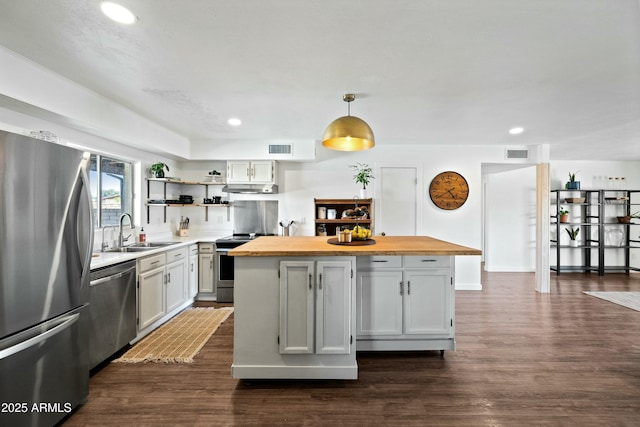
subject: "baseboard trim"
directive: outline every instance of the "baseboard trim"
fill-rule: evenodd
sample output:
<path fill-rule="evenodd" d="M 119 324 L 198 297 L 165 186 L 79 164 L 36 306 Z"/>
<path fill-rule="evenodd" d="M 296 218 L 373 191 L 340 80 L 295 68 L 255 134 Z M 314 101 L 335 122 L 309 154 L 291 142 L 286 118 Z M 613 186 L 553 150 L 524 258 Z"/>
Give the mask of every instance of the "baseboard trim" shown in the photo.
<path fill-rule="evenodd" d="M 466 290 L 481 291 L 483 290 L 482 285 L 481 283 L 456 283 L 455 285 L 455 289 L 456 291 L 461 290 Z"/>
<path fill-rule="evenodd" d="M 232 377 L 236 379 L 346 379 L 357 380 L 358 376 L 358 367 L 356 362 L 353 366 L 275 366 L 253 365 L 242 365 L 234 363 L 231 367 Z"/>

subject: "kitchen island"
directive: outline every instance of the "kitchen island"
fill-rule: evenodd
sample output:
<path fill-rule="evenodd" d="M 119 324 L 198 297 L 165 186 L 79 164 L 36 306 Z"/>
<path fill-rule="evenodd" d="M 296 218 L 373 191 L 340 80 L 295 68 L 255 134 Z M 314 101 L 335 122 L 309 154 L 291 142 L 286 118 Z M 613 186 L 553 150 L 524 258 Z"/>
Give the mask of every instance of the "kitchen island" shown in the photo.
<path fill-rule="evenodd" d="M 375 236 L 375 245 L 329 245 L 327 237 L 280 237 L 264 236 L 229 251 L 229 255 L 235 256 L 234 341 L 233 377 L 241 379 L 275 378 L 292 379 L 357 379 L 356 350 L 455 350 L 454 274 L 455 256 L 481 255 L 479 250 L 424 236 Z"/>

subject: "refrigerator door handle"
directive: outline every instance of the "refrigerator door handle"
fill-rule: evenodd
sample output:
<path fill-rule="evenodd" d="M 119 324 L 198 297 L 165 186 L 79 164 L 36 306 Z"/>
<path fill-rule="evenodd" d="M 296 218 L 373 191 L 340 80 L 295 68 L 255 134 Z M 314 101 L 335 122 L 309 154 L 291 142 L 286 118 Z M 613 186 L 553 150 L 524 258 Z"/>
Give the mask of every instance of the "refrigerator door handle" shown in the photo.
<path fill-rule="evenodd" d="M 80 314 L 76 312 L 75 314 L 51 321 L 51 323 L 53 327 L 42 333 L 27 339 L 19 343 L 5 349 L 0 349 L 0 360 L 7 358 L 26 349 L 36 345 L 57 334 L 60 333 L 75 323 L 78 319 Z M 48 326 L 45 322 L 43 326 Z M 41 328 L 42 326 L 38 326 L 37 328 Z"/>
<path fill-rule="evenodd" d="M 78 201 L 78 212 L 81 213 L 86 209 L 86 214 L 81 217 L 78 215 L 76 226 L 76 231 L 78 238 L 79 252 L 81 253 L 82 249 L 81 244 L 81 238 L 88 233 L 88 239 L 83 239 L 88 242 L 82 266 L 81 278 L 86 277 L 90 270 L 90 265 L 93 248 L 93 226 L 92 203 L 90 185 L 87 170 L 90 164 L 90 155 L 87 151 L 83 158 L 83 165 L 80 170 L 80 182 L 76 185 L 81 185 L 81 192 L 84 193 L 84 197 L 81 196 Z"/>

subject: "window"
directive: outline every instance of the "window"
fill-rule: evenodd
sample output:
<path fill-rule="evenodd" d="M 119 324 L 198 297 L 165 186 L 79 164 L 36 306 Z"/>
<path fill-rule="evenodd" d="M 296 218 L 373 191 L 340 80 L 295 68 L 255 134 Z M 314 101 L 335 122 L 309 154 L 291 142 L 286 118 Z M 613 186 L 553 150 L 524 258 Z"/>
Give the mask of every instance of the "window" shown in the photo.
<path fill-rule="evenodd" d="M 94 223 L 95 228 L 118 225 L 120 216 L 124 213 L 132 214 L 133 200 L 133 163 L 100 155 L 91 155 L 91 164 L 89 174 L 93 207 Z"/>

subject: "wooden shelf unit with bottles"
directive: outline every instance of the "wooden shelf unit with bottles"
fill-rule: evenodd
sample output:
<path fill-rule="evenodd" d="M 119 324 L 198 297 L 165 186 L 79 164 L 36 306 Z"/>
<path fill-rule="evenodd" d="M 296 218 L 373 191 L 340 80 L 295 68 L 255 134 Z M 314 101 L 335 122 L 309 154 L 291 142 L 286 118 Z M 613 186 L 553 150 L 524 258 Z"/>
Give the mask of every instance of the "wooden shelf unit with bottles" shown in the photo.
<path fill-rule="evenodd" d="M 373 200 L 370 198 L 365 199 L 351 198 L 349 199 L 314 199 L 315 230 L 317 235 L 319 235 L 318 230 L 319 226 L 324 226 L 328 236 L 336 236 L 336 229 L 346 226 L 351 228 L 357 224 L 364 226 L 371 229 L 373 234 Z M 366 207 L 368 214 L 366 219 L 346 218 L 342 218 L 342 213 L 348 209 L 354 209 L 357 203 L 357 207 Z M 336 209 L 336 219 L 324 219 L 318 218 L 318 208 L 325 207 L 328 213 L 329 209 Z"/>
<path fill-rule="evenodd" d="M 590 189 L 588 190 L 552 190 L 552 203 L 556 211 L 551 216 L 551 225 L 557 237 L 550 239 L 551 248 L 555 250 L 555 258 L 556 264 L 551 266 L 551 270 L 557 272 L 597 272 L 600 276 L 607 272 L 621 272 L 640 271 L 638 260 L 640 256 L 640 220 L 635 219 L 628 223 L 618 222 L 616 217 L 630 215 L 640 210 L 640 190 L 606 189 Z M 571 247 L 560 242 L 566 238 L 564 228 L 580 228 L 578 246 Z M 561 223 L 558 213 L 561 207 L 570 211 L 570 221 Z M 572 253 L 579 252 L 581 261 L 578 265 L 569 265 L 562 259 L 573 258 Z M 623 261 L 612 265 L 608 259 L 607 253 L 613 256 L 617 255 Z M 566 199 L 577 197 L 584 198 L 584 203 L 568 203 Z M 615 243 L 613 237 L 616 232 L 618 236 Z"/>

